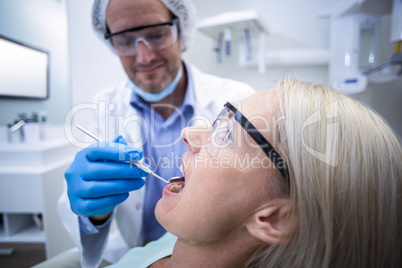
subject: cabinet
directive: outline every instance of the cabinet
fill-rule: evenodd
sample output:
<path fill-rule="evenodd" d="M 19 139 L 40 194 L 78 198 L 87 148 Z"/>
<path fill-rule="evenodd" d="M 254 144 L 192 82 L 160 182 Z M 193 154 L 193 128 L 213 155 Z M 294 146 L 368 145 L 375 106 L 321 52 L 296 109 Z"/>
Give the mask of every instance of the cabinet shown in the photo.
<path fill-rule="evenodd" d="M 13 243 L 18 242 L 46 243 L 46 239 L 43 224 L 42 214 L 38 212 L 39 213 L 5 213 L 0 216 L 2 216 L 0 224 L 0 241 Z"/>
<path fill-rule="evenodd" d="M 57 208 L 57 202 L 64 186 L 64 173 L 72 161 L 77 149 L 64 140 L 56 141 L 41 142 L 37 144 L 14 144 L 0 143 L 0 243 L 45 243 L 46 258 L 52 257 L 74 246 L 72 242 L 59 219 Z"/>
<path fill-rule="evenodd" d="M 223 13 L 218 15 L 202 19 L 198 22 L 197 29 L 201 32 L 214 39 L 218 39 L 218 45 L 216 50 L 218 54 L 222 52 L 220 36 L 226 29 L 230 29 L 230 42 L 238 42 L 239 52 L 239 64 L 244 65 L 248 62 L 246 61 L 252 60 L 252 40 L 258 39 L 258 49 L 257 54 L 258 68 L 260 73 L 265 73 L 265 58 L 264 54 L 265 46 L 265 39 L 268 32 L 266 23 L 256 10 L 245 10 L 243 11 L 236 11 Z"/>
<path fill-rule="evenodd" d="M 267 23 L 257 10 L 244 10 L 242 11 L 226 12 L 210 17 L 200 19 L 197 28 L 198 31 L 217 41 L 218 44 L 215 50 L 219 54 L 223 53 L 220 48 L 219 36 L 227 28 L 231 29 L 233 43 L 237 43 L 239 53 L 239 65 L 242 67 L 258 67 L 259 73 L 264 73 L 267 66 L 326 66 L 329 62 L 329 50 L 325 49 L 297 47 L 299 41 L 286 37 L 280 33 L 269 31 Z M 250 34 L 250 43 L 248 44 L 245 34 L 246 28 Z M 266 43 L 274 43 L 274 49 L 267 50 Z M 250 53 L 250 51 L 256 51 L 250 54 L 255 55 L 251 57 L 244 56 Z M 290 48 L 284 49 L 290 45 L 291 44 Z"/>

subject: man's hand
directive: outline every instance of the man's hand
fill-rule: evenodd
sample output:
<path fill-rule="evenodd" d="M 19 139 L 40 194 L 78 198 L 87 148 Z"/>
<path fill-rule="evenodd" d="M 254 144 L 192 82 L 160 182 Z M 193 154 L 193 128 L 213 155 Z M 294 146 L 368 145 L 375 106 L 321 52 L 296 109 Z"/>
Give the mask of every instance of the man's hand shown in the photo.
<path fill-rule="evenodd" d="M 143 177 L 148 174 L 133 165 L 121 161 L 137 161 L 141 159 L 143 155 L 142 151 L 126 146 L 126 142 L 121 136 L 115 139 L 122 143 L 110 142 L 98 142 L 79 152 L 77 154 L 72 164 L 65 173 L 65 177 L 67 182 L 67 191 L 72 211 L 77 215 L 87 217 L 99 215 L 104 215 L 103 220 L 108 218 L 108 214 L 114 209 L 114 207 L 127 199 L 130 191 L 139 190 L 145 183 Z"/>

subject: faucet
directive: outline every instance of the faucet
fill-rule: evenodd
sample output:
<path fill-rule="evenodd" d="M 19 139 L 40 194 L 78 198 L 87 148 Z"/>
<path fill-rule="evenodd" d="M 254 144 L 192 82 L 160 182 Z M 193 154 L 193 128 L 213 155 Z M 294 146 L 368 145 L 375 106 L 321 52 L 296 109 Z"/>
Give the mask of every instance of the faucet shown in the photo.
<path fill-rule="evenodd" d="M 12 139 L 12 134 L 18 130 L 20 130 L 21 136 L 21 140 L 24 140 L 24 135 L 22 130 L 21 129 L 22 126 L 25 125 L 26 122 L 23 120 L 21 120 L 19 121 L 13 125 L 9 124 L 9 128 L 7 134 L 8 132 L 8 141 L 10 142 L 14 141 Z"/>
<path fill-rule="evenodd" d="M 12 124 L 8 124 L 8 141 L 13 143 L 13 135 L 16 131 L 20 131 L 20 141 L 27 142 L 40 141 L 40 124 L 46 123 L 46 112 L 42 111 L 40 112 L 22 113 L 18 114 L 18 119 L 14 121 L 14 125 Z"/>

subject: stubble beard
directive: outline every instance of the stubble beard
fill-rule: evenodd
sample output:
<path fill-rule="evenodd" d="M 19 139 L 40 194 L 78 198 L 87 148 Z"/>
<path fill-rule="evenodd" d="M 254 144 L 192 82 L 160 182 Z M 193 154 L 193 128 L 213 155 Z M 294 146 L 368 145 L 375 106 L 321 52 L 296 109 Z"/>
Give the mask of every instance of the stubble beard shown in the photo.
<path fill-rule="evenodd" d="M 145 77 L 146 81 L 150 81 L 150 83 L 145 83 L 141 82 L 145 79 L 133 79 L 134 84 L 136 85 L 144 91 L 153 94 L 161 92 L 164 89 L 172 82 L 174 78 L 172 74 L 168 73 L 163 76 L 160 83 L 158 81 L 154 81 L 155 78 L 156 80 L 156 75 L 150 75 Z"/>

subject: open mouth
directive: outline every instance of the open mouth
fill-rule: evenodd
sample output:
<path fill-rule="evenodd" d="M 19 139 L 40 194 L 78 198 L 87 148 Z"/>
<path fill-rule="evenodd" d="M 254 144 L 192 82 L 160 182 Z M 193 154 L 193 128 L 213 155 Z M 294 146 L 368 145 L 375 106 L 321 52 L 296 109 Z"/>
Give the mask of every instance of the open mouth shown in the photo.
<path fill-rule="evenodd" d="M 169 187 L 169 191 L 173 193 L 179 193 L 183 191 L 184 187 L 184 183 L 180 183 L 182 184 L 173 184 L 173 185 Z"/>
<path fill-rule="evenodd" d="M 169 192 L 174 193 L 179 193 L 183 191 L 185 185 L 185 181 L 183 165 L 181 165 L 180 168 L 180 170 L 183 175 L 184 176 L 178 177 L 174 177 L 169 180 L 170 184 L 167 185 L 166 188 Z"/>
<path fill-rule="evenodd" d="M 179 192 L 183 191 L 185 184 L 185 178 L 183 177 L 176 177 L 172 179 L 169 181 L 173 183 L 170 185 L 168 185 L 168 190 L 173 193 L 181 193 Z"/>

